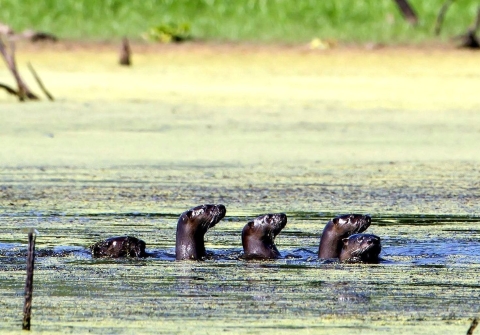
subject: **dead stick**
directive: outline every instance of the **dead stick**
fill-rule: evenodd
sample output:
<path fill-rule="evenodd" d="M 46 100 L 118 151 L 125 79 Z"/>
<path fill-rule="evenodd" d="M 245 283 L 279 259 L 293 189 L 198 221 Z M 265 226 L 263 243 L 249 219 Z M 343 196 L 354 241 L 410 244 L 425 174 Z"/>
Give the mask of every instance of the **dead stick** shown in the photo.
<path fill-rule="evenodd" d="M 10 54 L 8 54 L 5 45 L 0 38 L 0 51 L 7 65 L 15 79 L 17 83 L 19 100 L 23 101 L 27 98 L 33 100 L 38 100 L 37 96 L 31 92 L 25 83 L 22 79 L 17 69 L 15 58 L 15 45 L 13 41 L 11 41 L 10 48 Z"/>
<path fill-rule="evenodd" d="M 18 73 L 15 57 L 15 45 L 13 41 L 12 41 L 10 45 L 10 57 L 11 71 L 19 85 L 19 92 L 21 86 L 21 89 L 24 93 L 26 97 L 32 100 L 38 100 L 38 97 L 30 91 L 30 90 L 20 76 L 19 71 Z"/>
<path fill-rule="evenodd" d="M 417 24 L 418 20 L 417 16 L 411 5 L 408 2 L 408 0 L 395 0 L 396 3 L 403 15 L 407 20 L 410 24 L 415 25 Z"/>
<path fill-rule="evenodd" d="M 34 261 L 35 255 L 35 233 L 33 229 L 28 233 L 28 240 L 27 267 L 27 274 L 25 287 L 25 291 L 24 314 L 22 328 L 24 330 L 30 330 L 31 313 L 33 286 Z"/>
<path fill-rule="evenodd" d="M 0 83 L 0 88 L 1 88 L 5 89 L 8 93 L 13 95 L 18 96 L 18 92 L 16 90 L 9 86 L 4 84 Z"/>
<path fill-rule="evenodd" d="M 122 40 L 122 43 L 120 51 L 119 64 L 121 65 L 130 66 L 131 64 L 131 50 L 128 39 L 125 36 Z"/>
<path fill-rule="evenodd" d="M 0 52 L 2 55 L 7 66 L 10 70 L 14 76 L 17 83 L 18 90 L 17 93 L 18 96 L 20 101 L 24 101 L 25 99 L 25 93 L 17 79 L 13 70 L 12 69 L 11 59 L 6 49 L 6 47 L 1 38 L 0 39 Z"/>
<path fill-rule="evenodd" d="M 27 63 L 28 67 L 35 79 L 40 88 L 50 101 L 54 101 L 54 99 L 53 97 L 48 91 L 45 87 L 43 83 L 31 64 L 32 63 Z"/>
<path fill-rule="evenodd" d="M 437 36 L 440 34 L 442 25 L 443 23 L 446 12 L 452 3 L 456 1 L 454 0 L 449 0 L 445 1 L 440 10 L 436 20 L 435 29 L 435 35 Z"/>
<path fill-rule="evenodd" d="M 467 332 L 467 335 L 473 335 L 473 333 L 478 324 L 478 318 L 474 318 L 472 321 L 471 325 Z"/>

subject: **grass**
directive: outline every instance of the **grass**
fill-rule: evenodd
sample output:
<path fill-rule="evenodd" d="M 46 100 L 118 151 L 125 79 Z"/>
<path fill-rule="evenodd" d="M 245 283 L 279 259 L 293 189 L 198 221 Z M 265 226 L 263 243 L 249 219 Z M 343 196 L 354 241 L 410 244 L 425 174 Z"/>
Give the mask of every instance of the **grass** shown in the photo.
<path fill-rule="evenodd" d="M 186 23 L 191 25 L 193 37 L 201 40 L 304 43 L 315 37 L 332 39 L 344 42 L 424 42 L 434 39 L 433 30 L 436 16 L 444 0 L 410 0 L 421 20 L 417 27 L 410 27 L 400 15 L 393 0 L 371 0 L 353 1 L 331 0 L 235 0 L 144 0 L 140 1 L 118 0 L 66 0 L 62 1 L 52 0 L 0 0 L 0 22 L 7 23 L 17 30 L 31 28 L 53 32 L 64 38 L 72 39 L 93 40 L 115 39 L 124 35 L 134 39 L 140 39 L 141 34 L 151 28 L 168 22 L 177 24 Z M 472 22 L 478 6 L 478 0 L 459 0 L 452 5 L 447 14 L 441 40 L 464 32 Z"/>

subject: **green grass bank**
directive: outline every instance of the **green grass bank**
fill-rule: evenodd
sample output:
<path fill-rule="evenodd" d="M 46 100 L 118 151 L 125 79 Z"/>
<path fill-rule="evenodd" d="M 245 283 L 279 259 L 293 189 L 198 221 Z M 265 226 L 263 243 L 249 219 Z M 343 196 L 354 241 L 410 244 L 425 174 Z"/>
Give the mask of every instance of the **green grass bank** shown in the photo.
<path fill-rule="evenodd" d="M 30 28 L 52 32 L 62 38 L 88 40 L 112 40 L 124 35 L 134 39 L 141 39 L 141 34 L 150 28 L 167 23 L 188 23 L 191 28 L 191 34 L 194 39 L 220 41 L 237 41 L 304 43 L 315 37 L 335 40 L 346 43 L 365 42 L 404 43 L 419 43 L 435 40 L 433 32 L 436 17 L 444 0 L 410 0 L 419 16 L 421 22 L 415 27 L 410 27 L 402 18 L 393 0 L 321 0 L 144 0 L 140 1 L 120 0 L 43 0 L 0 0 L 0 21 L 19 31 Z M 473 21 L 478 5 L 477 0 L 457 0 L 448 11 L 440 38 L 444 40 L 464 32 Z"/>

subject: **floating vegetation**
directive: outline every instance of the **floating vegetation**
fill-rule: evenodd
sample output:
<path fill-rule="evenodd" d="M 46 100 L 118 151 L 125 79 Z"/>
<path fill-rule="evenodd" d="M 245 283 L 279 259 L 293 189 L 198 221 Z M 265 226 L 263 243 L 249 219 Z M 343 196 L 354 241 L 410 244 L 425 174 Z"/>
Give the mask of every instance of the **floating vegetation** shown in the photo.
<path fill-rule="evenodd" d="M 382 214 L 380 201 L 390 202 L 399 201 L 403 194 L 386 191 L 398 187 L 391 174 L 407 166 L 398 165 L 376 177 L 376 183 L 359 187 L 370 195 L 369 200 L 361 193 L 342 190 L 344 186 L 334 186 L 325 192 L 336 191 L 346 202 L 355 201 L 365 208 L 375 208 L 369 230 L 382 237 L 382 261 L 377 265 L 343 264 L 318 261 L 316 255 L 320 233 L 333 212 L 316 210 L 287 212 L 289 222 L 275 241 L 283 258 L 273 261 L 246 261 L 241 259 L 241 231 L 246 222 L 264 210 L 259 206 L 262 201 L 272 208 L 281 208 L 287 191 L 289 198 L 302 198 L 305 203 L 314 203 L 314 191 L 309 178 L 320 178 L 330 185 L 336 179 L 344 179 L 351 169 L 345 167 L 328 176 L 335 166 L 326 165 L 308 175 L 293 177 L 286 169 L 275 174 L 282 180 L 282 189 L 271 186 L 261 172 L 243 167 L 184 166 L 95 169 L 52 168 L 48 170 L 4 168 L 1 175 L 4 185 L 1 190 L 2 206 L 0 240 L 0 307 L 5 311 L 0 317 L 0 332 L 20 328 L 19 312 L 21 308 L 26 246 L 24 227 L 34 226 L 43 232 L 37 240 L 36 278 L 32 330 L 60 334 L 67 325 L 72 332 L 119 333 L 140 332 L 159 333 L 218 333 L 228 329 L 240 333 L 261 333 L 270 328 L 281 334 L 296 329 L 323 334 L 357 328 L 374 334 L 384 332 L 386 326 L 392 334 L 421 332 L 443 334 L 465 331 L 476 312 L 468 301 L 479 292 L 478 273 L 480 266 L 480 218 L 470 214 L 456 215 L 449 214 L 435 215 L 390 213 Z M 177 218 L 188 203 L 218 202 L 221 196 L 227 204 L 227 216 L 206 235 L 206 246 L 211 255 L 205 262 L 176 262 L 174 249 Z M 145 240 L 150 257 L 143 259 L 92 259 L 87 247 L 94 242 L 112 236 L 129 234 Z M 233 181 L 245 179 L 246 175 L 257 187 L 251 191 L 261 195 L 260 189 L 269 189 L 269 197 L 261 199 Z M 447 211 L 459 205 L 445 192 L 434 200 Z M 435 184 L 416 185 L 416 192 L 432 193 Z M 474 174 L 454 164 L 450 171 L 460 170 L 467 182 Z M 230 175 L 209 185 L 208 173 Z M 464 186 L 451 184 L 445 179 L 444 187 L 449 186 L 451 192 L 461 193 Z M 373 164 L 363 168 L 373 172 L 386 166 Z M 449 168 L 442 166 L 442 173 L 430 175 L 431 179 L 441 178 Z M 302 183 L 308 191 L 291 187 Z"/>
<path fill-rule="evenodd" d="M 143 38 L 150 41 L 165 43 L 178 43 L 186 41 L 192 39 L 190 34 L 191 28 L 189 23 L 182 23 L 178 24 L 174 23 L 166 23 L 151 28 L 146 32 L 142 34 Z"/>

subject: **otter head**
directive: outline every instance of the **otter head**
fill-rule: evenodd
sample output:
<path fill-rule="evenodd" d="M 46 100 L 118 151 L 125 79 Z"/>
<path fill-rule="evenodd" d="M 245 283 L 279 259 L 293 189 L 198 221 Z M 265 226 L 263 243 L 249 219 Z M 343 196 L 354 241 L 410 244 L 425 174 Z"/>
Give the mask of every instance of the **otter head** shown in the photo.
<path fill-rule="evenodd" d="M 206 253 L 204 243 L 204 236 L 206 232 L 224 218 L 226 213 L 226 209 L 224 205 L 220 205 L 207 204 L 195 207 L 183 213 L 180 217 L 177 224 L 176 241 L 176 259 L 179 260 L 186 259 L 197 260 L 206 256 Z"/>
<path fill-rule="evenodd" d="M 371 234 L 354 234 L 349 237 L 342 240 L 343 246 L 339 257 L 341 262 L 348 262 L 353 263 L 357 262 L 370 263 L 378 263 L 379 259 L 379 255 L 381 251 L 381 244 L 380 239 L 378 236 Z"/>
<path fill-rule="evenodd" d="M 334 228 L 338 234 L 342 235 L 343 237 L 347 237 L 351 235 L 356 233 L 360 233 L 366 230 L 370 226 L 371 222 L 371 218 L 369 215 L 355 214 L 346 214 L 348 215 L 343 215 L 335 217 L 332 221 Z"/>
<path fill-rule="evenodd" d="M 118 237 L 113 237 L 100 242 L 95 243 L 89 247 L 91 251 L 93 257 L 109 257 L 113 258 L 128 257 L 146 257 L 147 255 L 145 251 L 146 245 L 144 241 L 130 236 L 122 236 Z"/>
<path fill-rule="evenodd" d="M 338 258 L 342 247 L 342 239 L 354 234 L 363 232 L 371 225 L 371 218 L 369 215 L 355 214 L 344 215 L 338 216 L 328 222 L 323 231 L 320 242 L 318 256 L 325 259 L 334 258 Z"/>
<path fill-rule="evenodd" d="M 242 243 L 245 257 L 252 259 L 274 259 L 280 257 L 280 254 L 274 243 L 274 239 L 286 225 L 287 221 L 287 216 L 282 213 L 277 214 L 270 214 L 262 215 L 248 222 L 242 230 Z"/>

